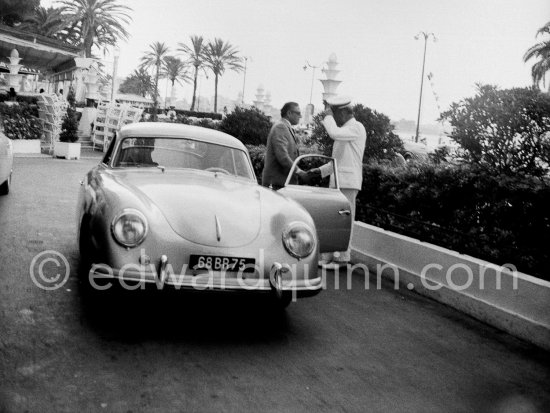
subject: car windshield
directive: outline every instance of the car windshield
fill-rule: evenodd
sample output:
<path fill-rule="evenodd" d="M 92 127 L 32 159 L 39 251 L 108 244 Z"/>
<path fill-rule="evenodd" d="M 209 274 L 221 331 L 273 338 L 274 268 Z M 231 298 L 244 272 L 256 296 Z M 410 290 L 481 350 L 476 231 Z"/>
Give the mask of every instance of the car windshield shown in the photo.
<path fill-rule="evenodd" d="M 202 170 L 227 174 L 254 180 L 251 166 L 246 153 L 242 150 L 211 143 L 181 138 L 125 138 L 121 143 L 120 147 L 113 161 L 113 167 L 143 167 L 184 168 Z"/>

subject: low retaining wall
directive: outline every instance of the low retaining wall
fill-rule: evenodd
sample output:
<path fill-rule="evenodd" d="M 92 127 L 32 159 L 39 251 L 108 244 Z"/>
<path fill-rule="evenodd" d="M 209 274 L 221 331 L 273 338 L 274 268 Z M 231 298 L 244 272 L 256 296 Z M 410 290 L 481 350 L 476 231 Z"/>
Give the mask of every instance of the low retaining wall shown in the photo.
<path fill-rule="evenodd" d="M 13 154 L 41 154 L 41 143 L 39 139 L 31 139 L 27 140 L 17 139 L 12 140 L 13 146 Z"/>
<path fill-rule="evenodd" d="M 352 262 L 367 264 L 371 277 L 380 274 L 397 282 L 403 288 L 413 289 L 421 294 L 453 307 L 478 319 L 550 351 L 550 283 L 531 276 L 498 266 L 494 264 L 372 226 L 359 222 L 355 222 L 352 240 Z"/>

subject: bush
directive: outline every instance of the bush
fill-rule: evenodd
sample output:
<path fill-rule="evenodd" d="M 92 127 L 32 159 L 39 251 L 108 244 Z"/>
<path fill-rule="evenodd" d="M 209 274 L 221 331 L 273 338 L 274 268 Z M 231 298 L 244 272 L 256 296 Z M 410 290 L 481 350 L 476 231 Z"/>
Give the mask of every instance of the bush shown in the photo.
<path fill-rule="evenodd" d="M 495 86 L 477 85 L 477 95 L 457 103 L 453 103 L 448 111 L 442 113 L 442 119 L 448 120 L 454 128 L 450 137 L 461 146 L 461 155 L 466 162 L 473 163 L 493 173 L 510 175 L 517 174 L 544 176 L 550 172 L 550 136 L 546 133 L 550 128 L 550 96 L 534 88 L 500 90 Z"/>
<path fill-rule="evenodd" d="M 266 146 L 264 145 L 246 145 L 251 158 L 253 168 L 257 178 L 259 184 L 261 182 L 261 177 L 264 165 Z"/>
<path fill-rule="evenodd" d="M 392 159 L 396 154 L 402 150 L 402 143 L 399 137 L 393 131 L 393 126 L 387 116 L 372 110 L 360 104 L 356 104 L 353 109 L 355 118 L 364 125 L 367 135 L 365 150 L 363 158 L 363 162 L 386 159 Z M 321 123 L 321 115 L 316 115 L 313 120 L 314 126 L 311 141 L 316 144 L 320 152 L 325 155 L 331 156 L 333 141 L 329 137 Z"/>
<path fill-rule="evenodd" d="M 1 117 L 5 135 L 11 139 L 40 139 L 43 132 L 42 126 L 40 120 L 35 116 L 36 108 L 34 108 L 30 105 L 25 103 L 20 103 L 17 105 L 8 105 L 4 103 L 0 103 L 0 116 Z"/>
<path fill-rule="evenodd" d="M 64 142 L 75 142 L 79 139 L 77 133 L 79 124 L 77 111 L 68 106 L 66 115 L 64 116 L 61 128 L 61 132 L 59 136 L 59 141 Z"/>
<path fill-rule="evenodd" d="M 233 136 L 239 139 L 246 145 L 258 145 L 266 143 L 269 132 L 272 125 L 270 119 L 262 112 L 255 107 L 249 108 L 242 108 L 237 106 L 234 111 L 226 116 L 222 121 L 220 125 L 220 130 Z"/>
<path fill-rule="evenodd" d="M 547 247 L 550 243 L 550 182 L 525 176 L 494 175 L 476 166 L 466 166 L 458 167 L 426 164 L 397 168 L 376 164 L 364 166 L 363 189 L 358 195 L 356 220 L 361 221 L 501 265 L 508 263 L 515 265 L 519 270 L 550 281 L 547 266 L 550 261 L 550 252 Z"/>

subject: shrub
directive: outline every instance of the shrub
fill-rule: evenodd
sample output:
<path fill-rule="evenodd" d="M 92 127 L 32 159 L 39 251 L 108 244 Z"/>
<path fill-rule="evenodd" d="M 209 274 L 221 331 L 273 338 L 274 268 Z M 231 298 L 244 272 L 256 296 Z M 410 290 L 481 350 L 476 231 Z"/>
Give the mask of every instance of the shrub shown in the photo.
<path fill-rule="evenodd" d="M 394 168 L 378 164 L 364 165 L 363 189 L 358 195 L 356 220 L 361 221 L 498 264 L 512 263 L 521 271 L 541 278 L 550 279 L 547 273 L 547 265 L 550 261 L 550 252 L 547 247 L 550 243 L 550 182 L 526 176 L 495 175 L 476 166 L 460 166 L 419 164 L 406 167 Z"/>
<path fill-rule="evenodd" d="M 64 142 L 76 142 L 78 139 L 78 135 L 77 135 L 79 123 L 78 122 L 78 116 L 77 111 L 70 107 L 67 108 L 67 112 L 63 119 L 61 128 L 61 132 L 59 136 L 59 141 Z"/>
<path fill-rule="evenodd" d="M 264 165 L 266 146 L 264 145 L 246 145 L 251 158 L 253 168 L 257 178 L 259 184 L 261 182 L 261 177 Z"/>
<path fill-rule="evenodd" d="M 402 150 L 402 143 L 398 136 L 393 132 L 393 126 L 387 116 L 372 110 L 360 104 L 356 104 L 353 109 L 355 118 L 364 125 L 367 135 L 365 150 L 363 158 L 363 162 L 386 159 L 392 159 L 396 154 Z M 321 115 L 315 115 L 313 121 L 313 131 L 311 141 L 316 144 L 320 152 L 325 155 L 331 156 L 333 141 L 329 137 L 321 123 Z"/>
<path fill-rule="evenodd" d="M 17 105 L 8 105 L 4 103 L 0 103 L 0 116 L 6 136 L 11 139 L 40 139 L 43 131 L 41 123 L 39 119 L 35 117 L 36 109 L 30 105 L 25 103 L 20 103 Z"/>
<path fill-rule="evenodd" d="M 234 111 L 225 117 L 220 124 L 220 130 L 231 135 L 236 137 L 246 145 L 256 145 L 265 144 L 271 127 L 271 121 L 265 114 L 254 107 L 250 108 L 242 108 L 237 106 Z"/>
<path fill-rule="evenodd" d="M 477 94 L 472 98 L 465 99 L 457 103 L 453 103 L 448 111 L 442 113 L 441 118 L 449 121 L 453 127 L 450 137 L 461 146 L 461 155 L 467 162 L 475 164 L 496 174 L 504 174 L 508 175 L 519 174 L 541 176 L 550 173 L 550 136 L 544 132 L 550 130 L 550 96 L 534 88 L 520 88 L 501 90 L 494 86 L 484 85 L 477 85 Z"/>

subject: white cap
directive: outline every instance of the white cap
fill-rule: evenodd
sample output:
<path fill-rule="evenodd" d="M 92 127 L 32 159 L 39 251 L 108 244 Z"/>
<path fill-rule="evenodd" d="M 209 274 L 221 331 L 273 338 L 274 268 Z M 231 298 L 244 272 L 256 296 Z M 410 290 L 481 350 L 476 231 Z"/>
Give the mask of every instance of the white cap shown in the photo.
<path fill-rule="evenodd" d="M 343 96 L 337 95 L 339 96 L 330 97 L 326 99 L 326 103 L 330 106 L 339 109 L 347 107 L 351 107 L 351 98 L 347 96 Z"/>

